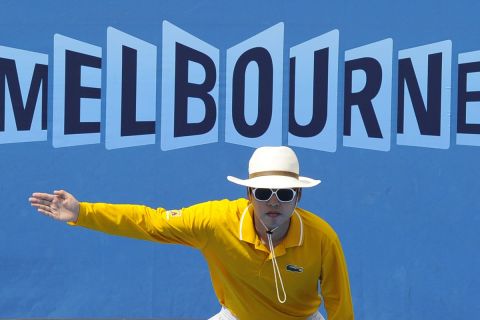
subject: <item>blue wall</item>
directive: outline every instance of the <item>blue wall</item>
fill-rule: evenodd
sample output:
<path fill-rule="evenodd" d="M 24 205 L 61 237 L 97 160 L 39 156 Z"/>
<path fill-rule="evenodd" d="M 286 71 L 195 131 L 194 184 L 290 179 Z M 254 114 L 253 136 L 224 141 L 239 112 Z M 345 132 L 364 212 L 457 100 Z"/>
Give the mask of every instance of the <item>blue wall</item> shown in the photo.
<path fill-rule="evenodd" d="M 84 1 L 80 2 L 46 1 L 35 3 L 27 1 L 3 1 L 0 12 L 0 46 L 48 54 L 49 71 L 47 141 L 0 144 L 0 317 L 163 317 L 206 318 L 220 308 L 212 290 L 207 266 L 199 253 L 189 248 L 156 244 L 109 236 L 51 221 L 30 208 L 26 199 L 34 191 L 67 190 L 83 201 L 144 204 L 172 209 L 211 199 L 243 197 L 245 190 L 226 181 L 226 175 L 245 176 L 252 147 L 225 142 L 227 80 L 226 53 L 228 49 L 281 22 L 284 28 L 283 86 L 281 122 L 271 123 L 282 132 L 277 142 L 287 145 L 288 87 L 288 56 L 291 47 L 335 29 L 339 31 L 337 127 L 334 138 L 337 151 L 329 152 L 307 148 L 295 148 L 302 164 L 302 174 L 323 180 L 319 187 L 305 191 L 301 205 L 326 219 L 336 230 L 342 241 L 349 269 L 356 319 L 475 319 L 480 311 L 480 257 L 478 253 L 480 221 L 478 147 L 480 136 L 471 134 L 471 145 L 457 144 L 457 82 L 458 53 L 480 50 L 478 14 L 480 3 L 472 1 L 369 2 L 343 1 L 324 3 L 317 1 L 249 1 L 156 1 L 124 2 Z M 107 150 L 105 146 L 105 112 L 101 113 L 100 143 L 56 148 L 52 145 L 54 72 L 54 34 L 60 34 L 101 47 L 106 62 L 107 30 L 110 26 L 157 46 L 156 139 L 154 144 Z M 161 146 L 162 71 L 162 24 L 165 20 L 219 49 L 218 142 L 164 151 Z M 452 129 L 445 136 L 449 143 L 447 148 L 401 145 L 396 142 L 398 51 L 439 42 L 451 40 L 451 85 L 441 87 L 449 92 L 447 120 Z M 345 51 L 386 39 L 393 38 L 391 113 L 389 151 L 343 146 L 343 82 Z M 468 117 L 471 123 L 480 123 L 478 107 L 472 102 Z M 102 109 L 105 105 L 106 71 L 102 68 Z M 480 83 L 473 76 L 469 89 L 480 91 Z"/>

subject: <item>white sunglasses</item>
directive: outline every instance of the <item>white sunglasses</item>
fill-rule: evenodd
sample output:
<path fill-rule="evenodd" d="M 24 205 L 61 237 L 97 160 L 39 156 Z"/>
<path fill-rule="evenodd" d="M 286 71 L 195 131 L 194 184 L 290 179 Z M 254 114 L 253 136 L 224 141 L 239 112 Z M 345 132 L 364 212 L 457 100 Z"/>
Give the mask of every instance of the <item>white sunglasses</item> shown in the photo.
<path fill-rule="evenodd" d="M 253 188 L 252 193 L 255 199 L 259 201 L 265 201 L 263 202 L 269 201 L 274 194 L 276 195 L 277 199 L 281 202 L 291 202 L 295 197 L 297 193 L 294 189 L 286 188 L 288 189 L 279 189 L 259 188 Z"/>

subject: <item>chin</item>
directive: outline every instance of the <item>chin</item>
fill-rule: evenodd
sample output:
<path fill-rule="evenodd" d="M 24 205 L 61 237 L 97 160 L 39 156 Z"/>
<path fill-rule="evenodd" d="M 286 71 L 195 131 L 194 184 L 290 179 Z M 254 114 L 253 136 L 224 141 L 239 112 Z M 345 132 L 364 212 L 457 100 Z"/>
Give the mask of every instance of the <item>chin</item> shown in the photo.
<path fill-rule="evenodd" d="M 285 223 L 285 221 L 276 219 L 274 217 L 273 219 L 267 216 L 265 220 L 264 218 L 264 222 L 269 229 L 272 229 L 276 227 L 280 226 Z"/>

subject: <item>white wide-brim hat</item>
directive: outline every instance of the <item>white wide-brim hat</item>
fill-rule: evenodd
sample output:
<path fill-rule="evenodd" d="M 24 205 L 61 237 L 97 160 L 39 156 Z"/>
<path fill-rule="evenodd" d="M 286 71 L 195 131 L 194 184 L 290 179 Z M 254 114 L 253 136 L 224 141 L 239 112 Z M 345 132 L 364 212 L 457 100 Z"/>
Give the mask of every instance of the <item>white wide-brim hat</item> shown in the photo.
<path fill-rule="evenodd" d="M 249 164 L 249 179 L 241 179 L 231 176 L 226 177 L 229 181 L 240 185 L 255 188 L 269 188 L 273 189 L 286 188 L 306 188 L 318 185 L 322 181 L 300 176 L 299 175 L 299 163 L 296 155 L 292 149 L 284 146 L 278 147 L 261 147 L 255 150 L 250 159 Z"/>

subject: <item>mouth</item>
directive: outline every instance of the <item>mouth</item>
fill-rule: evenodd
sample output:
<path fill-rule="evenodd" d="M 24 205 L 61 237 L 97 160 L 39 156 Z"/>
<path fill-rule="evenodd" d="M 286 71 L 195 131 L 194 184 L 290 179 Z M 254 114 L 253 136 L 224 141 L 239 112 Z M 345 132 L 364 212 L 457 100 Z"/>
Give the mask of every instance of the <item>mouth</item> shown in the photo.
<path fill-rule="evenodd" d="M 266 215 L 271 218 L 273 218 L 277 217 L 281 215 L 279 212 L 267 212 Z"/>

